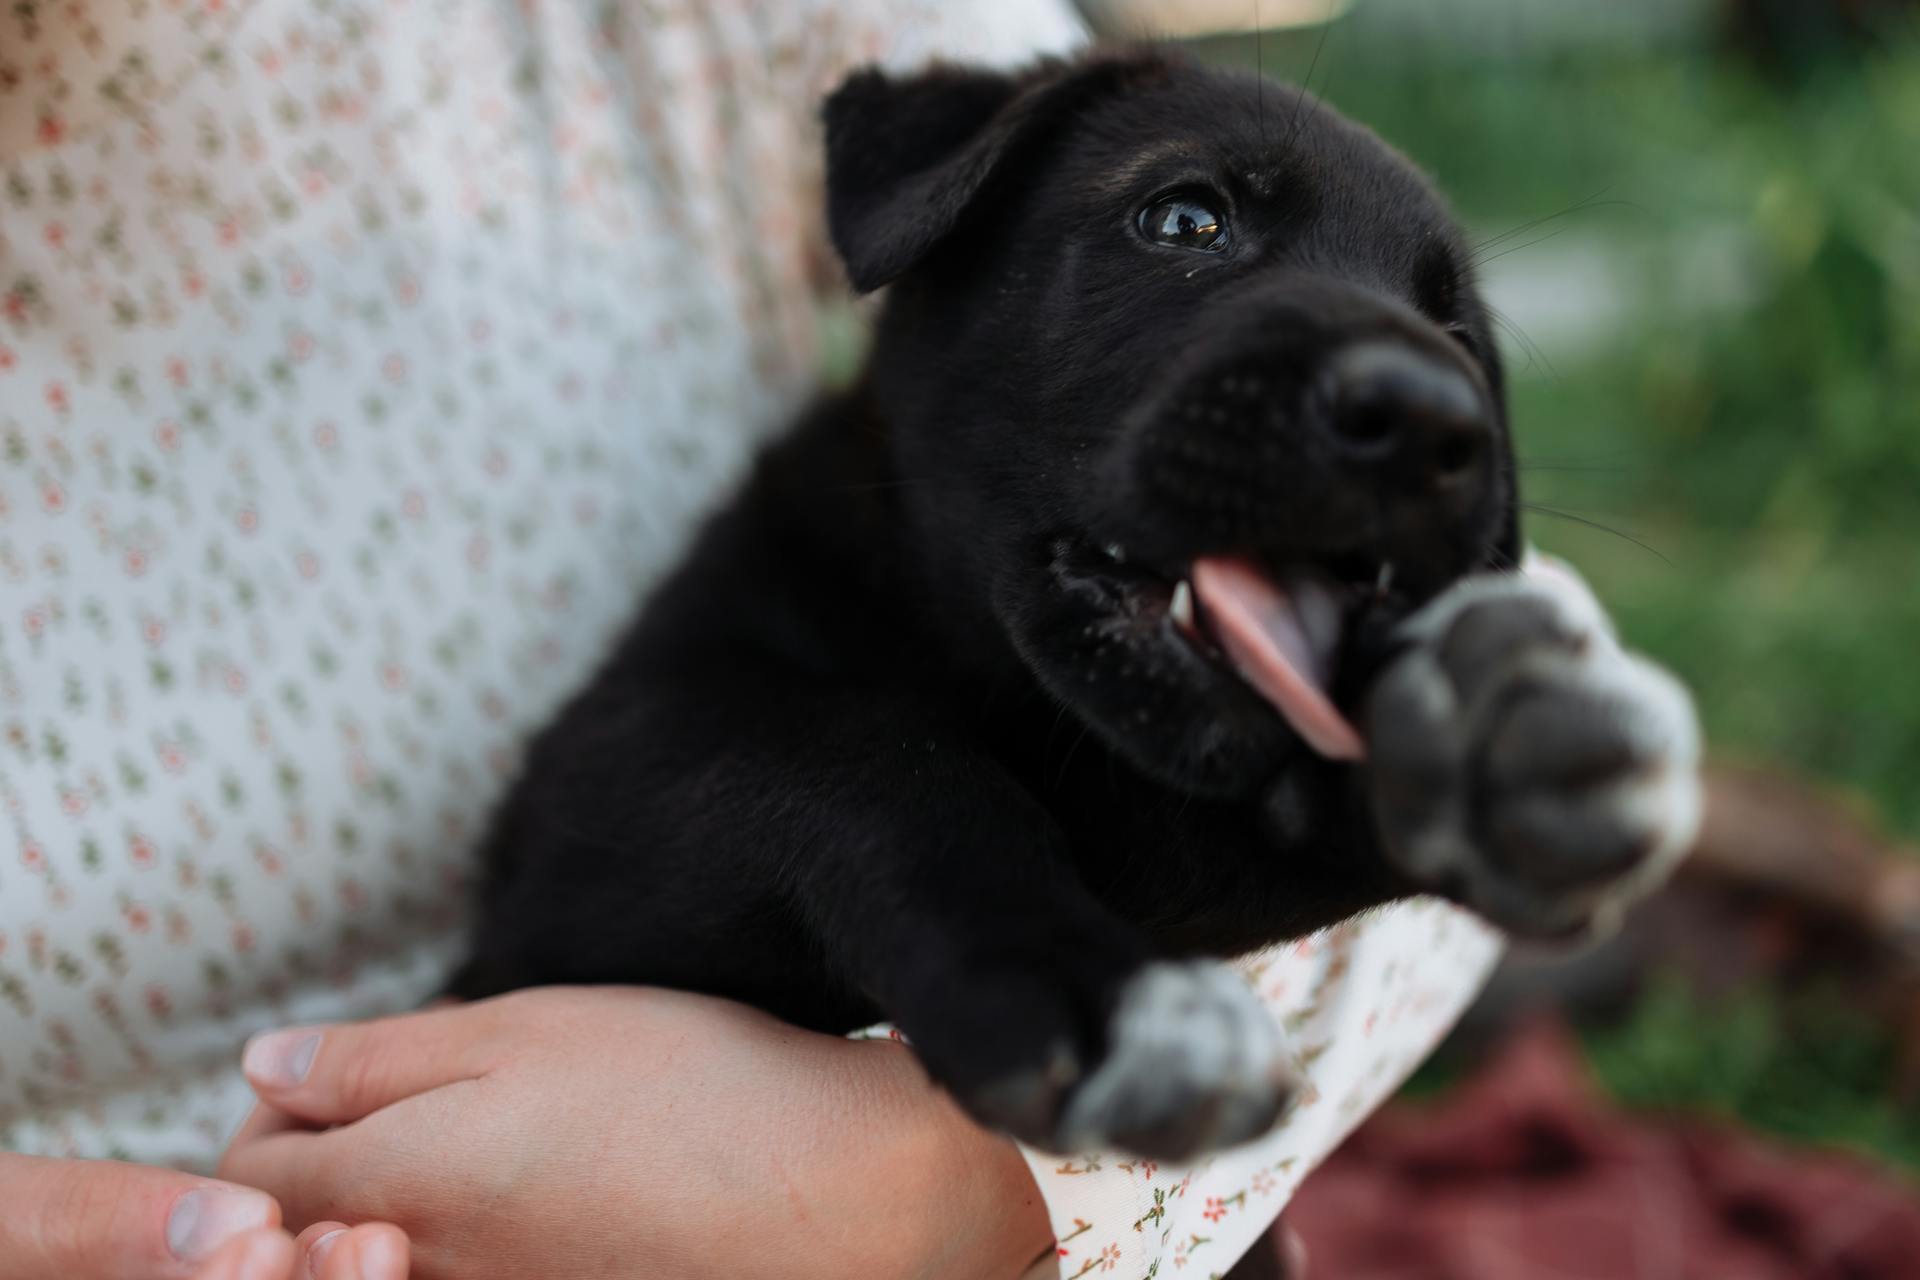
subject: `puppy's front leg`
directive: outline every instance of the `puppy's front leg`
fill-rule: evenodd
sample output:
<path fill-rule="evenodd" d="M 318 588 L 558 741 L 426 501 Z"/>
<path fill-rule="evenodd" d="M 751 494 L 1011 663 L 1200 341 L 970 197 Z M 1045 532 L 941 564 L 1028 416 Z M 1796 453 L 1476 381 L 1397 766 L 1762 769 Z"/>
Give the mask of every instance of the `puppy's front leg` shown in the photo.
<path fill-rule="evenodd" d="M 842 976 L 867 994 L 908 1036 L 933 1075 L 976 1117 L 1039 1147 L 1067 1151 L 1116 1147 L 1160 1158 L 1181 1158 L 1256 1136 L 1274 1123 L 1297 1084 L 1281 1031 L 1236 973 L 1214 963 L 1155 960 L 1143 935 L 1098 904 L 1079 880 L 1050 816 L 988 758 L 956 738 L 929 732 L 927 716 L 905 714 L 858 726 L 862 749 L 812 752 L 808 803 L 824 819 L 794 888 L 800 905 Z"/>
<path fill-rule="evenodd" d="M 1700 815 L 1699 733 L 1689 697 L 1671 676 L 1621 647 L 1598 603 L 1576 577 L 1548 562 L 1527 575 L 1487 575 L 1460 582 L 1412 618 L 1404 629 L 1405 651 L 1382 673 L 1367 701 L 1372 809 L 1388 861 L 1418 885 L 1454 897 L 1510 931 L 1537 936 L 1566 936 L 1610 928 L 1629 904 L 1661 883 L 1691 843 Z"/>

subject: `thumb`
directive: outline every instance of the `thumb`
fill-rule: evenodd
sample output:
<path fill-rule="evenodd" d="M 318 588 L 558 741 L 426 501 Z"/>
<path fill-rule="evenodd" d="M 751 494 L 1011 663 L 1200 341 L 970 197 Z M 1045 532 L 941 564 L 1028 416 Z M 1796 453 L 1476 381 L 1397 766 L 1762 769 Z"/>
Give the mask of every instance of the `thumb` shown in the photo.
<path fill-rule="evenodd" d="M 294 1241 L 284 1231 L 261 1229 L 234 1238 L 218 1251 L 206 1266 L 194 1276 L 194 1280 L 291 1280 L 298 1257 Z"/>
<path fill-rule="evenodd" d="M 50 1159 L 0 1153 L 0 1275 L 16 1280 L 184 1280 L 228 1240 L 244 1231 L 278 1225 L 280 1210 L 272 1198 L 259 1191 L 173 1171 L 111 1161 Z"/>
<path fill-rule="evenodd" d="M 242 1058 L 242 1070 L 260 1098 L 278 1110 L 311 1123 L 329 1125 L 349 1123 L 402 1100 L 438 1087 L 487 1074 L 501 1039 L 500 1001 L 453 1006 L 355 1024 L 289 1029 L 260 1034 L 249 1041 Z"/>

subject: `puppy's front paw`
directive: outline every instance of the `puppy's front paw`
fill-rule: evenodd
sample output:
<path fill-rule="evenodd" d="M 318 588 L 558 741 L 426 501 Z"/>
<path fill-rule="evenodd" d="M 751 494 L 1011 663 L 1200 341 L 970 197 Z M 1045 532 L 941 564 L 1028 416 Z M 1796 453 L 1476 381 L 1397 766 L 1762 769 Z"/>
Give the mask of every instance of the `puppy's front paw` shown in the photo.
<path fill-rule="evenodd" d="M 1052 1078 L 1024 1077 L 994 1089 L 981 1110 L 1031 1144 L 1062 1153 L 1116 1149 L 1168 1161 L 1184 1160 L 1257 1137 L 1273 1126 L 1299 1091 L 1301 1079 L 1277 1022 L 1239 976 L 1223 965 L 1209 962 L 1158 962 L 1145 967 L 1126 982 L 1107 1027 L 1104 1055 L 1083 1072 L 1054 1072 Z"/>
<path fill-rule="evenodd" d="M 1060 1120 L 1059 1143 L 1064 1150 L 1094 1150 L 1114 1147 L 1172 1161 L 1253 1139 L 1272 1127 L 1295 1095 L 1301 1082 L 1277 1022 L 1237 974 L 1216 962 L 1150 964 L 1128 982 L 1110 1024 L 1106 1055 L 1069 1097 Z"/>
<path fill-rule="evenodd" d="M 1510 931 L 1537 936 L 1565 936 L 1610 929 L 1626 906 L 1661 883 L 1692 842 L 1700 816 L 1699 735 L 1690 699 L 1672 676 L 1620 648 L 1602 611 L 1578 579 L 1560 570 L 1524 576 L 1478 577 L 1457 585 L 1408 622 L 1409 649 L 1378 680 L 1367 703 L 1373 809 L 1388 857 L 1416 883 L 1454 897 Z"/>

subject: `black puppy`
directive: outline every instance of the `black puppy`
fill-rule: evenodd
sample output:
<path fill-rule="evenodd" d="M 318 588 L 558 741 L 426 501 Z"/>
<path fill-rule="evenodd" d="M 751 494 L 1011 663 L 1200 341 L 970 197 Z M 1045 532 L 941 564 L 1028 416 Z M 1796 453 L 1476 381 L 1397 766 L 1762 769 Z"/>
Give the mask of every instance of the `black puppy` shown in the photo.
<path fill-rule="evenodd" d="M 1520 553 L 1500 365 L 1459 232 L 1422 176 L 1368 132 L 1274 84 L 1145 51 L 1045 64 L 1018 76 L 940 68 L 909 79 L 858 73 L 826 105 L 830 231 L 858 290 L 890 286 L 865 377 L 816 406 L 764 460 L 587 689 L 537 741 L 487 850 L 483 919 L 459 995 L 551 982 L 661 983 L 745 1000 L 807 1027 L 840 1031 L 886 1017 L 905 1030 L 933 1075 L 983 1120 L 1042 1146 L 1182 1155 L 1254 1135 L 1275 1120 L 1293 1081 L 1278 1030 L 1238 977 L 1212 962 L 1422 889 L 1447 893 L 1519 931 L 1575 932 L 1657 877 L 1689 834 L 1692 737 L 1686 701 L 1664 678 L 1620 654 L 1590 601 L 1509 575 Z"/>

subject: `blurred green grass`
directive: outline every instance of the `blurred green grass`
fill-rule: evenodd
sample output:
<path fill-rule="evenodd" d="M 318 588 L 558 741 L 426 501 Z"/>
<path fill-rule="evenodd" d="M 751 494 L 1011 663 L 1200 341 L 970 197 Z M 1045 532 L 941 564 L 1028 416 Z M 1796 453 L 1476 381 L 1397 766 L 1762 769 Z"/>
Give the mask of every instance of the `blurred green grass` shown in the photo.
<path fill-rule="evenodd" d="M 1381 19 L 1335 24 L 1318 58 L 1314 88 L 1420 162 L 1446 192 L 1477 241 L 1508 234 L 1484 253 L 1489 283 L 1538 303 L 1554 329 L 1508 344 L 1523 498 L 1568 515 L 1530 514 L 1529 536 L 1583 567 L 1633 643 L 1676 669 L 1695 689 L 1714 751 L 1775 762 L 1865 794 L 1895 831 L 1920 838 L 1920 179 L 1920 32 L 1906 31 L 1865 50 L 1832 49 L 1787 77 L 1754 68 L 1706 30 L 1660 41 L 1520 45 L 1462 30 L 1437 49 L 1428 29 L 1403 34 Z M 1623 1023 L 1585 1032 L 1595 1070 L 1624 1102 L 1731 1114 L 1784 1137 L 1848 1144 L 1920 1169 L 1920 1122 L 1887 1099 L 1893 1057 L 1885 1030 L 1840 1012 L 1845 1000 L 1754 992 L 1713 1003 L 1669 982 L 1656 987 Z M 1265 69 L 1297 79 L 1313 61 L 1317 32 L 1265 38 Z M 1252 40 L 1202 45 L 1205 55 L 1250 64 Z"/>
<path fill-rule="evenodd" d="M 1920 1171 L 1920 1111 L 1893 1096 L 1885 1086 L 1897 1068 L 1894 1042 L 1836 988 L 1809 992 L 1787 1001 L 1770 992 L 1751 989 L 1709 1004 L 1675 978 L 1653 984 L 1623 1023 L 1586 1029 L 1582 1038 L 1591 1067 L 1615 1098 L 1630 1107 L 1706 1114 L 1717 1119 L 1735 1119 L 1789 1141 L 1847 1148 Z"/>

